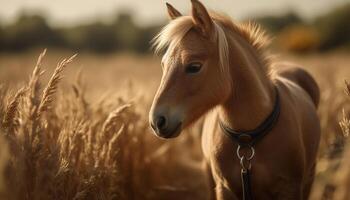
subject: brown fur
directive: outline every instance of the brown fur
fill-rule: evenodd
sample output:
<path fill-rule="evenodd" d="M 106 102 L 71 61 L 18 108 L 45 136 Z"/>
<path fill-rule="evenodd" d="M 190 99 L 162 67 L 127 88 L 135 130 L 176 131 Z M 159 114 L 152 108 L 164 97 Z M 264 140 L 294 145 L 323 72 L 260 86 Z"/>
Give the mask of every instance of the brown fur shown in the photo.
<path fill-rule="evenodd" d="M 304 89 L 310 96 L 316 107 L 318 107 L 319 102 L 320 98 L 320 92 L 317 84 L 310 74 L 306 72 L 306 71 L 298 67 L 294 66 L 290 64 L 283 64 L 281 65 L 286 65 L 286 67 L 279 71 L 279 74 L 284 77 L 285 77 L 294 82 Z"/>
<path fill-rule="evenodd" d="M 277 123 L 267 136 L 255 146 L 256 154 L 252 162 L 252 187 L 254 199 L 307 199 L 313 181 L 316 158 L 320 136 L 320 125 L 316 112 L 319 96 L 317 85 L 310 75 L 300 68 L 284 68 L 273 76 L 269 76 L 269 62 L 266 62 L 263 46 L 255 45 L 253 41 L 258 41 L 259 34 L 240 31 L 226 18 L 215 18 L 214 20 L 224 31 L 224 36 L 213 26 L 206 24 L 214 23 L 207 18 L 208 13 L 202 4 L 196 0 L 192 0 L 193 10 L 193 20 L 199 20 L 201 23 L 193 23 L 193 27 L 165 54 L 163 61 L 164 71 L 162 81 L 153 103 L 150 114 L 150 120 L 153 124 L 158 113 L 162 113 L 168 120 L 166 134 L 175 137 L 180 133 L 171 131 L 174 123 L 181 122 L 181 129 L 185 129 L 200 117 L 211 110 L 205 119 L 202 138 L 202 146 L 212 181 L 216 185 L 209 188 L 215 191 L 216 200 L 241 199 L 240 166 L 235 152 L 237 145 L 224 135 L 218 125 L 219 119 L 235 130 L 251 130 L 257 127 L 272 111 L 275 99 L 275 87 L 279 91 L 281 103 L 281 112 Z M 201 71 L 194 75 L 184 74 L 184 68 L 193 61 L 203 63 Z M 224 65 L 219 53 L 222 46 L 218 37 L 226 37 L 228 57 Z M 226 75 L 221 66 L 227 66 L 229 70 Z M 187 18 L 179 17 L 179 22 L 184 22 Z M 277 69 L 283 67 L 276 64 Z M 255 31 L 248 29 L 244 31 Z"/>

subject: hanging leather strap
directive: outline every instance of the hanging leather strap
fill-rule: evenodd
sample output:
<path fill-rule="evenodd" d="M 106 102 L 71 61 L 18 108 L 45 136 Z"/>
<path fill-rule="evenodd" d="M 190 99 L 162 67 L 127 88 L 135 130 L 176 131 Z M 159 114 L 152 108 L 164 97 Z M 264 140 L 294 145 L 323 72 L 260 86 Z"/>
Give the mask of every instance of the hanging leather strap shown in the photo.
<path fill-rule="evenodd" d="M 277 88 L 275 90 L 276 97 L 275 95 L 275 102 L 273 110 L 263 123 L 259 125 L 256 129 L 249 131 L 236 131 L 226 126 L 220 121 L 219 122 L 220 126 L 225 134 L 230 138 L 233 142 L 238 144 L 237 155 L 240 160 L 241 170 L 241 180 L 242 186 L 243 200 L 252 200 L 253 196 L 251 188 L 251 161 L 255 154 L 254 146 L 265 136 L 268 134 L 277 122 L 280 114 L 280 103 L 279 94 Z M 245 148 L 250 150 L 250 154 L 249 156 L 241 154 L 240 150 Z"/>
<path fill-rule="evenodd" d="M 251 186 L 251 182 L 250 175 L 251 177 L 250 171 L 249 169 L 245 170 L 242 169 L 241 172 L 242 189 L 243 195 L 243 199 L 246 200 L 250 200 L 254 199 L 252 197 Z"/>

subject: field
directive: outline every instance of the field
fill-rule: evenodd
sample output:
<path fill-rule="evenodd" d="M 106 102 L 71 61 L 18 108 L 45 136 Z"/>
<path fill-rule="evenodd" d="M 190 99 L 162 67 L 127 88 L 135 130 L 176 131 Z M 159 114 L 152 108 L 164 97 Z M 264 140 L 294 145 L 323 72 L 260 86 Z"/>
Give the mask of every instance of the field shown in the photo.
<path fill-rule="evenodd" d="M 167 141 L 155 138 L 148 124 L 148 111 L 161 77 L 160 59 L 151 55 L 117 54 L 101 55 L 82 53 L 68 60 L 75 52 L 48 51 L 44 57 L 42 53 L 37 62 L 37 58 L 42 50 L 34 50 L 30 52 L 18 54 L 0 54 L 0 199 L 165 199 L 208 199 L 206 177 L 203 171 L 202 158 L 200 147 L 200 122 L 176 139 Z M 350 145 L 346 138 L 350 132 L 350 122 L 348 118 L 350 111 L 349 93 L 350 89 L 346 87 L 345 80 L 350 78 L 350 58 L 348 52 L 339 51 L 321 54 L 295 55 L 285 54 L 279 55 L 278 60 L 286 60 L 295 62 L 306 68 L 316 79 L 322 91 L 319 113 L 322 129 L 322 135 L 316 179 L 310 199 L 350 199 Z"/>

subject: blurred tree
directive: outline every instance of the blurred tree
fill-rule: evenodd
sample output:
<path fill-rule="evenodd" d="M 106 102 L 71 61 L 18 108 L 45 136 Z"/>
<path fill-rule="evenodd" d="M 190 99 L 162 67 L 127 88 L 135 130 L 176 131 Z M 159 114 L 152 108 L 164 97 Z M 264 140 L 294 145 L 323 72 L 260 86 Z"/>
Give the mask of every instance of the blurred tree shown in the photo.
<path fill-rule="evenodd" d="M 290 12 L 282 16 L 266 16 L 254 18 L 254 22 L 255 21 L 262 25 L 269 31 L 273 33 L 277 33 L 284 29 L 286 27 L 295 24 L 302 24 L 304 23 L 302 19 L 295 13 L 294 12 Z"/>
<path fill-rule="evenodd" d="M 107 25 L 100 23 L 95 23 L 82 27 L 81 36 L 81 42 L 80 46 L 85 49 L 92 50 L 96 52 L 100 52 L 102 53 L 109 52 L 117 48 L 117 40 L 114 28 L 113 26 Z"/>
<path fill-rule="evenodd" d="M 74 26 L 76 27 L 63 28 L 59 29 L 60 34 L 63 39 L 63 43 L 61 45 L 65 47 L 66 48 L 72 49 L 76 51 L 78 50 L 82 50 L 84 47 L 85 43 L 84 39 L 84 35 L 85 27 L 83 26 Z"/>
<path fill-rule="evenodd" d="M 5 49 L 4 42 L 4 35 L 5 37 L 3 27 L 1 23 L 0 25 L 0 51 L 4 49 Z"/>
<path fill-rule="evenodd" d="M 318 34 L 313 27 L 309 26 L 301 25 L 292 25 L 285 28 L 279 33 L 278 32 L 277 37 L 278 45 L 283 49 L 297 53 L 303 53 L 315 50 L 318 47 L 319 43 L 319 36 Z"/>
<path fill-rule="evenodd" d="M 114 50 L 117 46 L 117 38 L 115 34 L 115 30 L 113 26 L 99 24 L 95 24 L 89 26 L 86 32 L 86 36 L 85 40 L 87 45 L 86 48 L 90 48 L 93 49 L 97 51 L 110 51 Z"/>
<path fill-rule="evenodd" d="M 350 45 L 350 4 L 348 4 L 335 9 L 329 13 L 316 19 L 315 22 L 315 26 L 321 34 L 321 39 L 320 50 L 326 50 L 341 46 Z"/>
<path fill-rule="evenodd" d="M 115 28 L 117 40 L 117 48 L 120 50 L 135 50 L 136 46 L 139 41 L 138 40 L 139 35 L 144 33 L 139 32 L 142 31 L 136 26 L 130 13 L 131 12 L 123 11 L 117 15 L 116 19 L 113 23 L 113 27 Z"/>
<path fill-rule="evenodd" d="M 143 28 L 140 32 L 141 34 L 138 35 L 138 40 L 136 46 L 137 51 L 141 53 L 150 52 L 151 48 L 151 41 L 156 34 L 161 30 L 161 26 L 159 25 L 154 25 L 156 26 L 151 26 Z"/>
<path fill-rule="evenodd" d="M 22 13 L 22 14 L 15 23 L 5 28 L 5 36 L 4 38 L 5 42 L 4 46 L 11 50 L 20 50 L 35 46 L 45 46 L 56 45 L 62 41 L 57 33 L 49 27 L 44 17 L 37 15 L 27 15 Z"/>
<path fill-rule="evenodd" d="M 160 29 L 162 25 L 140 26 L 134 23 L 132 12 L 125 10 L 120 12 L 111 23 L 107 24 L 99 22 L 94 22 L 89 24 L 72 27 L 58 28 L 51 28 L 43 16 L 30 14 L 23 12 L 13 24 L 0 26 L 0 51 L 17 51 L 39 46 L 50 47 L 50 46 L 78 50 L 89 50 L 102 53 L 114 51 L 133 51 L 141 53 L 149 52 L 150 48 L 150 42 Z M 282 16 L 264 16 L 255 18 L 256 21 L 264 26 L 269 31 L 281 38 L 280 43 L 282 43 L 286 49 L 292 49 L 298 51 L 303 51 L 312 50 L 319 45 L 320 50 L 332 49 L 344 45 L 350 46 L 350 4 L 349 4 L 317 18 L 312 27 L 306 24 L 296 13 L 290 12 Z"/>

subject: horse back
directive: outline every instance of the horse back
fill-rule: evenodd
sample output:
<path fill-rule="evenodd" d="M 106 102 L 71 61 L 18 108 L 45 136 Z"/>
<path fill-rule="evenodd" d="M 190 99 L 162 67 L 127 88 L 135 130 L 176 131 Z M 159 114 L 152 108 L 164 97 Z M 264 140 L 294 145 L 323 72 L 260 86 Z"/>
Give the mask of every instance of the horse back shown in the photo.
<path fill-rule="evenodd" d="M 275 82 L 281 94 L 282 108 L 282 116 L 280 117 L 280 121 L 283 125 L 284 128 L 290 131 L 290 136 L 299 138 L 303 147 L 302 148 L 304 159 L 308 161 L 308 166 L 305 166 L 308 171 L 313 167 L 316 157 L 320 136 L 320 124 L 316 110 L 320 99 L 320 92 L 317 84 L 310 74 L 303 69 L 289 65 L 282 67 L 280 71 L 277 72 L 278 76 Z M 296 141 L 293 145 L 297 145 Z M 282 131 L 286 131 L 283 128 Z M 290 142 L 291 138 L 289 138 Z"/>
<path fill-rule="evenodd" d="M 307 94 L 311 97 L 312 101 L 316 107 L 316 109 L 318 105 L 320 100 L 320 93 L 319 88 L 316 82 L 312 76 L 305 70 L 299 67 L 294 66 L 290 64 L 281 64 L 284 66 L 278 71 L 278 75 L 291 81 L 295 83 L 299 86 L 306 91 Z"/>

